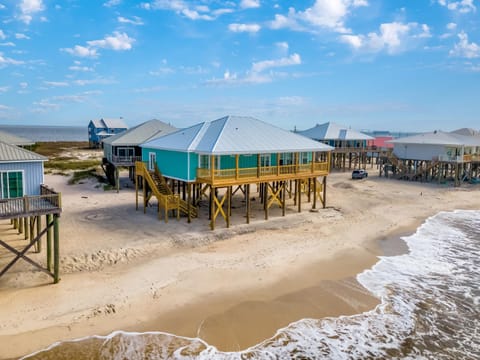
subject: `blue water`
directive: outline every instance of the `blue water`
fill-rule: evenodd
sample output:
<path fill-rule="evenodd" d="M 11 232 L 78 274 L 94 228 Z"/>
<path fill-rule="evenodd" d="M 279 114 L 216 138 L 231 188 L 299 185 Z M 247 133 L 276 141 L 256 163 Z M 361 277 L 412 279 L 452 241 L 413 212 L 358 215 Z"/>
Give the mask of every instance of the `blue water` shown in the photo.
<path fill-rule="evenodd" d="M 378 263 L 358 276 L 359 282 L 382 301 L 375 309 L 361 314 L 320 319 L 302 319 L 278 331 L 274 337 L 241 352 L 222 352 L 198 338 L 192 339 L 159 332 L 143 333 L 114 332 L 108 336 L 94 336 L 72 341 L 61 342 L 26 358 L 31 359 L 240 359 L 454 359 L 480 359 L 480 211 L 442 212 L 430 218 L 417 229 L 416 233 L 404 239 L 410 251 L 406 254 L 389 257 L 381 257 Z"/>
<path fill-rule="evenodd" d="M 88 141 L 87 124 L 83 127 L 75 126 L 34 126 L 0 125 L 0 131 L 6 132 L 18 136 L 29 139 L 36 142 L 72 141 Z"/>

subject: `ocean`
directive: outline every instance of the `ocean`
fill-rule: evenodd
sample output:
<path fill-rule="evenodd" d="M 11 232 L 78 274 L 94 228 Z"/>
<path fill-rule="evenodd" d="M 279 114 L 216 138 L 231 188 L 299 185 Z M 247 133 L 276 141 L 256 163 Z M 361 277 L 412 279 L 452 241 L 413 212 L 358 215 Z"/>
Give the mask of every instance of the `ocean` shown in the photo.
<path fill-rule="evenodd" d="M 403 238 L 409 249 L 408 253 L 396 256 L 384 256 L 371 268 L 358 275 L 358 281 L 382 302 L 374 309 L 361 314 L 320 319 L 302 319 L 278 331 L 274 337 L 241 352 L 222 352 L 199 339 L 186 338 L 164 333 L 130 333 L 118 331 L 104 337 L 98 336 L 57 343 L 24 359 L 214 359 L 466 359 L 480 359 L 480 211 L 457 210 L 452 212 L 442 212 L 426 220 L 413 235 Z"/>
<path fill-rule="evenodd" d="M 82 127 L 76 126 L 38 126 L 16 125 L 0 125 L 0 131 L 6 132 L 11 134 L 29 139 L 35 142 L 77 141 L 88 141 L 88 137 L 87 126 Z"/>

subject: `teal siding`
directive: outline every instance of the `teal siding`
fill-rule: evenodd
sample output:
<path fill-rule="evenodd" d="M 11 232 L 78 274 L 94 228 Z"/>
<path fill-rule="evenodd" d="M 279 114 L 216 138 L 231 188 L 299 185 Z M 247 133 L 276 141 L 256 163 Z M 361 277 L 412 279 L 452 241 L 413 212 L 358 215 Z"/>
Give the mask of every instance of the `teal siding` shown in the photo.
<path fill-rule="evenodd" d="M 180 152 L 146 148 L 142 148 L 142 161 L 148 163 L 149 159 L 149 153 L 153 151 L 156 155 L 156 162 L 158 167 L 164 176 L 185 181 L 194 181 L 196 178 L 196 169 L 198 162 L 198 156 L 195 154 Z M 188 169 L 188 158 L 190 158 L 190 175 Z"/>

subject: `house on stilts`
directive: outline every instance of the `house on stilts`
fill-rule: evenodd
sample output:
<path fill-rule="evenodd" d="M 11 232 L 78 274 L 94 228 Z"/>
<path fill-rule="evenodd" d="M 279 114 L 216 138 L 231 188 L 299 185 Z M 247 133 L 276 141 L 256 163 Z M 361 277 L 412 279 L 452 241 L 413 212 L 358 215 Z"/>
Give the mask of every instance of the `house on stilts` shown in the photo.
<path fill-rule="evenodd" d="M 4 232 L 0 232 L 0 249 L 8 251 L 0 257 L 0 279 L 20 258 L 52 277 L 55 283 L 59 281 L 59 218 L 61 211 L 61 194 L 57 193 L 44 185 L 44 170 L 43 163 L 48 159 L 43 156 L 17 146 L 0 142 L 0 221 L 7 221 L 10 226 L 17 230 L 18 236 L 30 241 L 26 243 L 12 242 L 6 239 Z M 41 252 L 42 240 L 46 237 L 47 258 L 46 265 L 41 265 L 27 256 L 29 250 L 33 248 L 37 252 Z M 12 253 L 13 257 L 9 262 L 7 255 Z"/>
<path fill-rule="evenodd" d="M 326 122 L 328 123 L 318 124 L 309 129 L 296 132 L 299 134 L 331 146 L 334 148 L 332 152 L 331 163 L 332 169 L 339 169 L 344 171 L 348 168 L 349 169 L 365 168 L 367 164 L 374 156 L 377 149 L 372 146 L 374 138 L 368 135 L 339 124 L 332 122 Z"/>
<path fill-rule="evenodd" d="M 90 121 L 87 128 L 88 130 L 88 135 L 89 147 L 94 148 L 102 148 L 104 140 L 114 135 L 118 134 L 127 130 L 128 128 L 122 119 L 114 119 L 103 118 L 99 119 L 95 119 Z"/>
<path fill-rule="evenodd" d="M 127 167 L 129 171 L 129 178 L 134 180 L 135 161 L 142 161 L 142 152 L 140 144 L 153 140 L 177 130 L 175 127 L 156 119 L 152 119 L 123 132 L 105 139 L 103 142 L 104 156 L 102 163 L 102 167 L 110 183 L 116 187 L 117 191 L 119 190 L 119 167 Z"/>
<path fill-rule="evenodd" d="M 397 139 L 389 141 L 394 145 L 393 152 L 383 160 L 380 170 L 380 176 L 392 177 L 400 179 L 426 181 L 436 181 L 440 182 L 453 181 L 456 186 L 460 185 L 462 181 L 478 178 L 480 174 L 480 134 L 473 132 L 469 134 L 462 129 L 451 132 L 435 131 Z"/>
<path fill-rule="evenodd" d="M 263 205 L 266 220 L 269 215 L 269 208 L 277 204 L 285 216 L 286 196 L 293 196 L 295 205 L 301 212 L 302 193 L 307 194 L 309 202 L 313 198 L 312 207 L 316 208 L 318 198 L 324 208 L 326 204 L 326 183 L 329 170 L 331 147 L 308 138 L 279 128 L 251 117 L 227 116 L 210 122 L 203 122 L 142 144 L 142 162 L 136 163 L 136 202 L 138 210 L 139 189 L 143 190 L 143 207 L 145 212 L 148 201 L 153 197 L 158 198 L 158 211 L 163 208 L 167 222 L 169 210 L 176 210 L 177 216 L 183 212 L 190 222 L 192 217 L 197 215 L 197 205 L 204 196 L 208 199 L 210 224 L 211 230 L 215 229 L 216 219 L 220 214 L 229 228 L 232 209 L 232 196 L 237 192 L 242 193 L 245 204 L 245 222 L 250 223 L 250 213 L 252 185 L 256 185 L 257 196 Z"/>

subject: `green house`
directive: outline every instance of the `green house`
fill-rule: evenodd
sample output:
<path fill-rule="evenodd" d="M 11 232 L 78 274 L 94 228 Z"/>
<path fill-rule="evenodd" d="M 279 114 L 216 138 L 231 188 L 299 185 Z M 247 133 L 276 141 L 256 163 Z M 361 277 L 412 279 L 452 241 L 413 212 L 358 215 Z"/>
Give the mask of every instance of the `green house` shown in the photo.
<path fill-rule="evenodd" d="M 227 116 L 210 122 L 203 122 L 142 144 L 142 161 L 148 164 L 148 168 L 153 171 L 155 163 L 165 177 L 186 182 L 205 183 L 216 186 L 240 184 L 281 179 L 309 177 L 328 174 L 328 158 L 331 147 L 308 138 L 277 127 L 251 117 Z"/>

